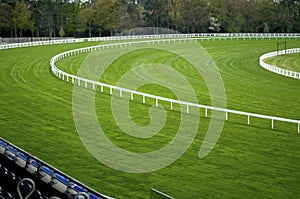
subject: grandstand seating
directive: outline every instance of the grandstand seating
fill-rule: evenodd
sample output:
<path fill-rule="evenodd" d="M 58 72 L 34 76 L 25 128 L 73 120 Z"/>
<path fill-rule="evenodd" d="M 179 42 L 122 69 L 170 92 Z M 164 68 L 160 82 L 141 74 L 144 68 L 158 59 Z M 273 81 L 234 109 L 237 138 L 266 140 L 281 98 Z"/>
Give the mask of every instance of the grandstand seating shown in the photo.
<path fill-rule="evenodd" d="M 112 198 L 97 192 L 53 167 L 33 156 L 10 143 L 2 138 L 0 138 L 0 199 L 28 199 L 81 199 L 85 198 L 90 199 L 107 199 Z"/>

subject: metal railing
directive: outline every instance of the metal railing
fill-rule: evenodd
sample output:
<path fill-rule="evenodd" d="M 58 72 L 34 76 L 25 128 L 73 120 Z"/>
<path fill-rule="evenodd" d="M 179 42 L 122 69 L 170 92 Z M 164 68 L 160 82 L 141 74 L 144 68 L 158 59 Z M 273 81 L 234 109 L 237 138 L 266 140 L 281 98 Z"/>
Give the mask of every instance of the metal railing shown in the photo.
<path fill-rule="evenodd" d="M 155 44 L 171 42 L 177 43 L 184 42 L 190 42 L 193 40 L 203 40 L 204 38 L 178 38 L 176 39 L 152 40 L 148 41 L 142 41 L 128 42 L 109 44 L 101 45 L 90 47 L 82 48 L 61 53 L 53 57 L 50 62 L 52 72 L 59 78 L 65 81 L 70 82 L 79 86 L 83 86 L 86 88 L 90 87 L 91 89 L 96 90 L 99 85 L 100 91 L 103 92 L 104 88 L 108 88 L 111 96 L 114 90 L 119 91 L 119 96 L 122 97 L 124 93 L 130 93 L 130 99 L 134 101 L 134 96 L 137 95 L 142 96 L 143 103 L 145 103 L 145 98 L 150 98 L 155 100 L 156 107 L 158 106 L 160 101 L 162 101 L 170 103 L 170 108 L 172 111 L 173 104 L 177 104 L 186 106 L 186 113 L 189 113 L 190 107 L 194 107 L 201 108 L 205 110 L 205 117 L 208 117 L 208 110 L 212 111 L 213 110 L 217 111 L 224 112 L 226 121 L 228 121 L 229 113 L 233 114 L 242 115 L 247 117 L 247 124 L 250 125 L 250 119 L 251 117 L 267 119 L 271 121 L 271 129 L 274 129 L 274 121 L 280 121 L 284 122 L 297 124 L 297 132 L 300 133 L 300 120 L 290 119 L 278 117 L 240 111 L 222 108 L 214 107 L 206 105 L 188 102 L 167 98 L 137 91 L 119 87 L 91 80 L 81 77 L 76 76 L 65 72 L 61 70 L 56 67 L 55 63 L 60 60 L 67 57 L 77 55 L 83 53 L 88 53 L 96 51 L 105 50 L 105 49 L 122 47 L 122 48 L 136 44 L 144 43 L 148 45 Z M 214 39 L 212 38 L 205 38 L 205 39 L 209 41 Z"/>
<path fill-rule="evenodd" d="M 262 39 L 285 39 L 300 38 L 300 33 L 196 33 L 192 34 L 171 34 L 149 35 L 122 36 L 100 37 L 70 39 L 54 40 L 43 41 L 31 42 L 19 43 L 0 45 L 0 50 L 10 49 L 12 48 L 29 47 L 33 46 L 52 45 L 59 44 L 74 43 L 99 41 L 109 41 L 124 40 L 152 39 L 175 38 L 205 38 L 210 37 L 214 40 L 222 39 L 227 40 L 227 39 L 231 40 L 236 39 L 257 39 L 255 40 Z"/>
<path fill-rule="evenodd" d="M 265 59 L 280 55 L 287 54 L 298 53 L 300 52 L 300 48 L 292 48 L 294 49 L 289 49 L 267 53 L 263 55 L 259 58 L 259 62 L 261 66 L 262 67 L 269 71 L 285 76 L 292 78 L 299 79 L 300 79 L 300 72 L 297 72 L 285 69 L 275 66 L 268 64 L 264 62 Z"/>

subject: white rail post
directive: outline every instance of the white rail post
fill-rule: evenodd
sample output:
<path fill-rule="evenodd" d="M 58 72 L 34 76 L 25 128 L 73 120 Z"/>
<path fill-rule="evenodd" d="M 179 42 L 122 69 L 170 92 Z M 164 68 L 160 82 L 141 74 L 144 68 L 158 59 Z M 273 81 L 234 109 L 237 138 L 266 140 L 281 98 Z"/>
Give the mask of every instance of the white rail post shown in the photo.
<path fill-rule="evenodd" d="M 80 86 L 80 79 L 78 77 L 78 86 Z"/>
<path fill-rule="evenodd" d="M 250 125 L 250 115 L 248 115 L 248 125 Z"/>
<path fill-rule="evenodd" d="M 173 110 L 173 104 L 171 100 L 170 105 L 170 110 Z"/>
<path fill-rule="evenodd" d="M 67 82 L 69 82 L 69 75 L 67 75 Z"/>
<path fill-rule="evenodd" d="M 85 88 L 87 88 L 87 81 L 85 81 Z"/>
<path fill-rule="evenodd" d="M 187 104 L 186 106 L 187 110 L 187 114 L 189 114 L 189 105 Z"/>
<path fill-rule="evenodd" d="M 271 128 L 274 129 L 274 119 L 272 119 L 272 123 Z"/>
<path fill-rule="evenodd" d="M 129 99 L 133 100 L 133 93 L 131 93 L 131 98 Z"/>
<path fill-rule="evenodd" d="M 156 107 L 158 107 L 158 98 L 156 98 Z"/>
<path fill-rule="evenodd" d="M 101 92 L 103 92 L 103 85 L 101 85 Z"/>
<path fill-rule="evenodd" d="M 122 94 L 122 90 L 120 88 L 120 97 L 121 99 L 123 95 Z"/>
<path fill-rule="evenodd" d="M 72 77 L 72 84 L 74 84 L 74 77 Z"/>
<path fill-rule="evenodd" d="M 93 90 L 95 90 L 95 84 L 94 83 L 92 84 Z"/>
<path fill-rule="evenodd" d="M 226 113 L 225 116 L 225 120 L 228 121 L 228 112 L 224 112 Z"/>
<path fill-rule="evenodd" d="M 110 95 L 112 95 L 112 87 L 110 87 Z"/>
<path fill-rule="evenodd" d="M 300 132 L 300 123 L 298 123 L 298 135 Z"/>
<path fill-rule="evenodd" d="M 209 109 L 205 108 L 205 117 L 208 117 L 208 110 Z"/>

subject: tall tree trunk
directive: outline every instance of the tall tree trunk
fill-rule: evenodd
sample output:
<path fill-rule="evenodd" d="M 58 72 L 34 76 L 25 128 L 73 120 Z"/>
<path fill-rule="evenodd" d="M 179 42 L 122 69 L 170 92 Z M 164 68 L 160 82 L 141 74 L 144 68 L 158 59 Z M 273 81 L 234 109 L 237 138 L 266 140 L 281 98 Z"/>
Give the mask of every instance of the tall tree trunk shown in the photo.
<path fill-rule="evenodd" d="M 14 31 L 12 25 L 11 28 L 11 37 L 13 37 Z"/>
<path fill-rule="evenodd" d="M 91 24 L 92 23 L 88 22 L 89 35 L 90 38 L 91 36 Z"/>
<path fill-rule="evenodd" d="M 50 41 L 52 37 L 52 33 L 53 31 L 51 25 L 49 23 L 49 37 Z"/>
<path fill-rule="evenodd" d="M 18 37 L 17 34 L 17 30 L 16 23 L 14 23 L 14 32 L 16 39 Z"/>

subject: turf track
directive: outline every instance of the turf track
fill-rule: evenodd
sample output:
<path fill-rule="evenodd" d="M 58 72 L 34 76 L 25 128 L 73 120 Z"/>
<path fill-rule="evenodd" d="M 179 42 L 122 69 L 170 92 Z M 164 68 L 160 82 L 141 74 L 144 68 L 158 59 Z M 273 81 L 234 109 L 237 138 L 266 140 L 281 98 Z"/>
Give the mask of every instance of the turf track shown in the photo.
<path fill-rule="evenodd" d="M 150 187 L 156 188 L 177 198 L 208 198 L 212 197 L 227 198 L 284 198 L 296 198 L 300 193 L 298 187 L 299 183 L 300 143 L 299 137 L 296 133 L 296 126 L 277 124 L 279 130 L 270 130 L 270 122 L 260 120 L 254 121 L 255 126 L 245 126 L 246 119 L 238 116 L 232 118 L 232 122 L 226 123 L 220 140 L 215 148 L 205 160 L 198 160 L 198 151 L 201 145 L 209 119 L 202 118 L 198 136 L 188 151 L 178 160 L 168 167 L 156 172 L 145 174 L 130 174 L 119 172 L 104 166 L 87 153 L 78 138 L 73 122 L 71 104 L 72 85 L 66 83 L 53 76 L 49 69 L 49 61 L 51 57 L 60 52 L 89 44 L 64 45 L 28 48 L 0 51 L 1 94 L 0 99 L 0 135 L 10 141 L 81 181 L 105 194 L 115 196 L 119 198 L 148 198 Z M 228 101 L 228 108 L 290 118 L 299 119 L 299 81 L 291 79 L 274 74 L 262 69 L 258 64 L 259 55 L 271 51 L 277 41 L 226 41 L 201 43 L 211 55 L 220 68 L 225 85 Z M 160 135 L 145 144 L 120 134 L 117 128 L 112 128 L 108 124 L 109 136 L 116 144 L 132 150 L 147 151 L 167 143 L 173 133 Z M 110 106 L 110 96 L 98 94 L 97 103 L 97 113 L 107 115 L 101 122 L 112 123 L 108 110 Z M 64 60 L 65 63 L 72 64 L 69 71 L 75 71 L 84 56 Z M 133 116 L 141 110 L 147 112 L 147 107 L 139 104 L 133 104 Z M 289 48 L 298 47 L 300 43 L 298 39 L 289 43 Z M 209 98 L 204 96 L 198 100 L 202 103 L 209 103 Z M 176 120 L 177 113 L 168 112 L 168 117 Z M 144 90 L 151 91 L 151 86 Z M 108 78 L 104 81 L 114 81 Z M 158 139 L 161 143 L 157 144 Z"/>
<path fill-rule="evenodd" d="M 294 53 L 296 54 L 292 54 L 282 55 L 270 58 L 265 60 L 265 62 L 274 66 L 280 67 L 285 69 L 297 72 L 300 72 L 300 53 Z"/>

